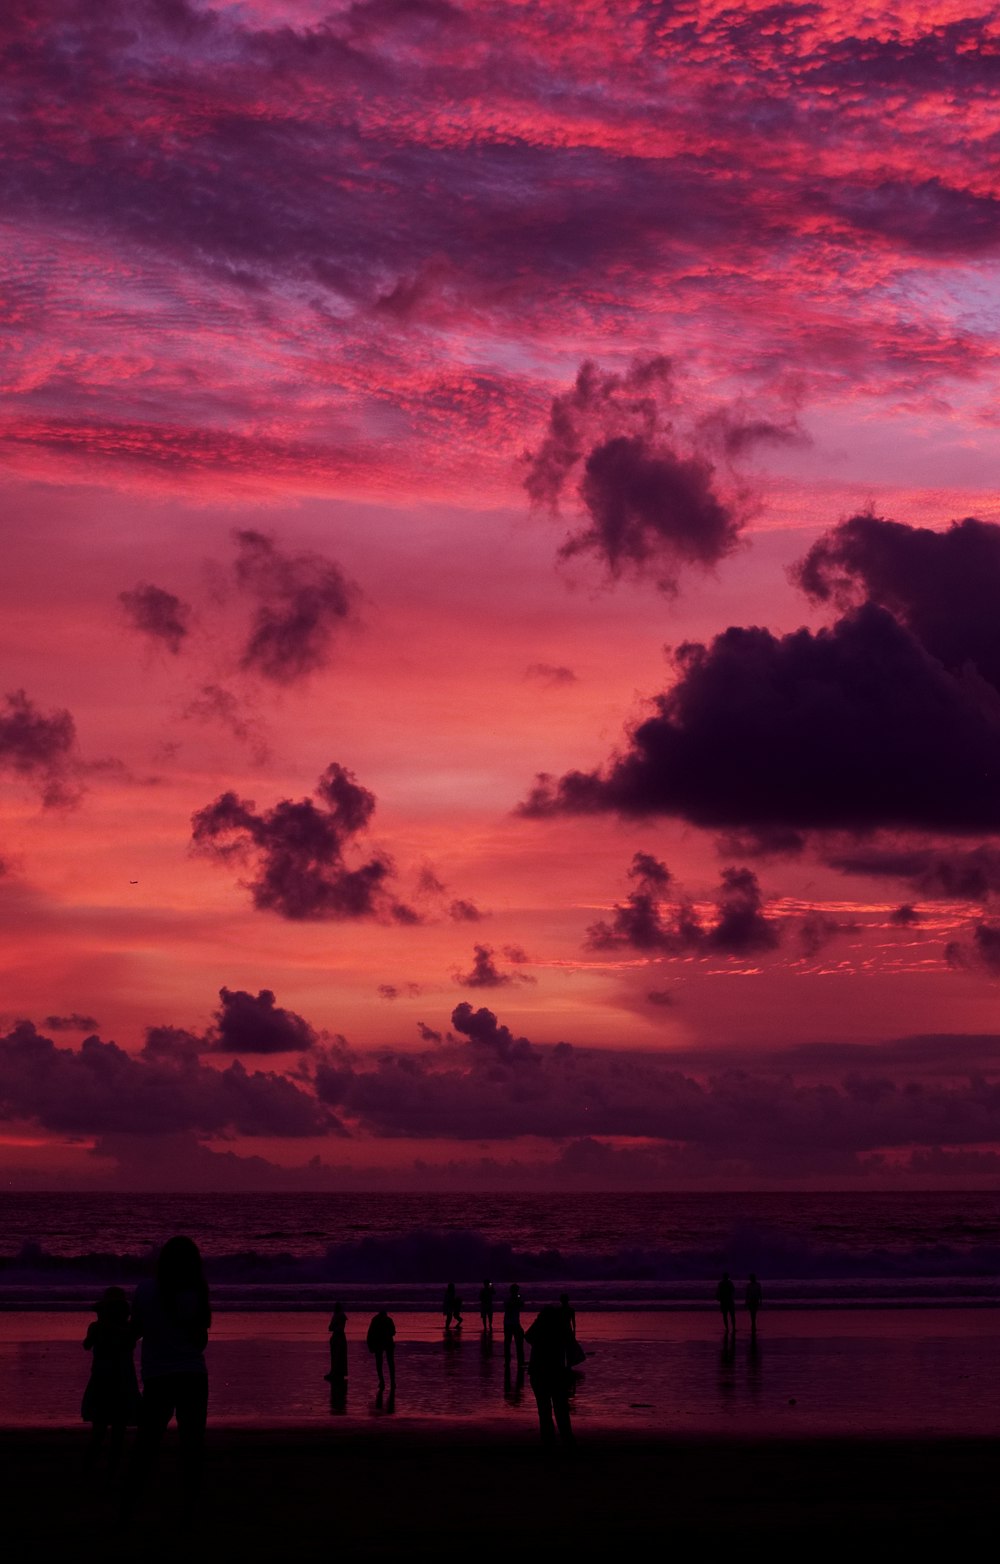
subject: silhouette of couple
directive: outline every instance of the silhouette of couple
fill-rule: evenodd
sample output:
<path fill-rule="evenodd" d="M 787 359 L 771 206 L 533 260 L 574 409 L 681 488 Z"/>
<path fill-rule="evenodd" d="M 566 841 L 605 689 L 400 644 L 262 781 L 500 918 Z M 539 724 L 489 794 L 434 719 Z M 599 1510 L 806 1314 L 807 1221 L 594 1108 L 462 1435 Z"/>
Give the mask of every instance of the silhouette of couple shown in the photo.
<path fill-rule="evenodd" d="M 716 1289 L 715 1296 L 723 1316 L 724 1330 L 727 1337 L 736 1330 L 736 1288 L 727 1270 L 723 1275 Z M 757 1315 L 762 1302 L 762 1288 L 755 1273 L 751 1273 L 744 1295 L 745 1305 L 750 1317 L 752 1339 L 756 1337 Z"/>

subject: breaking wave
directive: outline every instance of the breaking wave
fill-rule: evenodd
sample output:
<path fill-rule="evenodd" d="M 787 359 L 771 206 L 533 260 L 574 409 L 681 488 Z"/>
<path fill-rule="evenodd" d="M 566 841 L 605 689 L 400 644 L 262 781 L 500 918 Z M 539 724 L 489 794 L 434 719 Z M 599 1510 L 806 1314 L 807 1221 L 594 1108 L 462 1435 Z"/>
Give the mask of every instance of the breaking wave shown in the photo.
<path fill-rule="evenodd" d="M 280 1248 L 280 1231 L 260 1235 L 267 1245 L 206 1253 L 206 1272 L 218 1308 L 325 1308 L 331 1299 L 386 1300 L 398 1309 L 437 1310 L 445 1282 L 455 1280 L 471 1314 L 482 1277 L 492 1277 L 500 1297 L 507 1283 L 517 1279 L 532 1304 L 569 1289 L 576 1302 L 591 1308 L 664 1309 L 712 1308 L 715 1282 L 724 1267 L 740 1282 L 752 1269 L 761 1277 L 769 1305 L 792 1308 L 996 1306 L 1000 1301 L 1000 1244 L 984 1243 L 962 1246 L 943 1243 L 857 1249 L 791 1241 L 783 1234 L 744 1225 L 707 1247 L 523 1248 L 468 1230 L 419 1230 L 403 1235 L 361 1237 L 304 1253 Z M 151 1271 L 154 1251 L 61 1254 L 29 1241 L 14 1255 L 0 1256 L 0 1308 L 90 1307 L 96 1291 L 114 1282 L 129 1287 Z"/>

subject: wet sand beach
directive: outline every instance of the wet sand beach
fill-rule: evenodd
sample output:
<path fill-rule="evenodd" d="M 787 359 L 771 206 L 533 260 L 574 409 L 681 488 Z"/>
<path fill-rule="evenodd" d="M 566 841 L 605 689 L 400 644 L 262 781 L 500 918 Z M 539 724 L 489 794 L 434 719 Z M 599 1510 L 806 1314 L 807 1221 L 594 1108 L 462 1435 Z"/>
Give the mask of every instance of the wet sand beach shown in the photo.
<path fill-rule="evenodd" d="M 504 1433 L 403 1420 L 357 1428 L 209 1431 L 205 1500 L 197 1524 L 186 1528 L 177 1513 L 176 1443 L 169 1439 L 155 1479 L 133 1523 L 119 1527 L 114 1487 L 83 1479 L 84 1431 L 0 1430 L 4 1533 L 22 1557 L 71 1561 L 186 1558 L 200 1560 L 454 1558 L 527 1560 L 571 1554 L 620 1560 L 623 1548 L 670 1550 L 686 1545 L 707 1559 L 766 1549 L 769 1557 L 829 1557 L 850 1546 L 896 1558 L 899 1549 L 957 1548 L 995 1534 L 1000 1440 L 658 1438 L 590 1428 L 572 1456 L 543 1453 L 530 1426 Z"/>

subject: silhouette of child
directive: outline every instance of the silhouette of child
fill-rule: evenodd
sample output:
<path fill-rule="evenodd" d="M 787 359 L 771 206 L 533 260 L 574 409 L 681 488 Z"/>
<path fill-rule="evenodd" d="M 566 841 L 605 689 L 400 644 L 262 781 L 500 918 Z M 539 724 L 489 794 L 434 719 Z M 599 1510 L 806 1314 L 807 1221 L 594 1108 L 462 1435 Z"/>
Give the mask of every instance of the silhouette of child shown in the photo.
<path fill-rule="evenodd" d="M 461 1311 L 461 1299 L 457 1296 L 454 1282 L 448 1282 L 442 1306 L 445 1322 L 445 1329 L 450 1329 L 453 1321 L 456 1328 L 461 1329 L 463 1322 Z"/>
<path fill-rule="evenodd" d="M 715 1297 L 719 1304 L 723 1316 L 725 1333 L 729 1335 L 730 1327 L 735 1335 L 736 1324 L 735 1311 L 735 1287 L 727 1271 L 723 1275 L 716 1289 Z"/>
<path fill-rule="evenodd" d="M 93 1355 L 91 1374 L 83 1396 L 81 1411 L 83 1420 L 93 1425 L 87 1453 L 87 1468 L 91 1467 L 110 1429 L 108 1472 L 113 1473 L 120 1459 L 124 1444 L 126 1427 L 138 1422 L 140 1399 L 133 1355 L 135 1339 L 131 1326 L 128 1299 L 120 1287 L 109 1287 L 95 1305 L 96 1319 L 89 1325 L 82 1346 Z"/>
<path fill-rule="evenodd" d="M 384 1306 L 373 1316 L 368 1329 L 366 1340 L 367 1348 L 375 1357 L 379 1391 L 383 1392 L 385 1388 L 384 1363 L 388 1365 L 390 1388 L 391 1393 L 395 1393 L 395 1382 L 394 1347 L 395 1325 Z"/>
<path fill-rule="evenodd" d="M 343 1381 L 348 1377 L 346 1327 L 348 1318 L 339 1299 L 335 1303 L 328 1329 L 330 1333 L 330 1372 L 324 1377 L 332 1383 Z"/>
<path fill-rule="evenodd" d="M 745 1303 L 750 1316 L 751 1326 L 751 1335 L 756 1336 L 756 1324 L 757 1314 L 762 1301 L 762 1288 L 755 1273 L 751 1273 L 745 1292 Z"/>

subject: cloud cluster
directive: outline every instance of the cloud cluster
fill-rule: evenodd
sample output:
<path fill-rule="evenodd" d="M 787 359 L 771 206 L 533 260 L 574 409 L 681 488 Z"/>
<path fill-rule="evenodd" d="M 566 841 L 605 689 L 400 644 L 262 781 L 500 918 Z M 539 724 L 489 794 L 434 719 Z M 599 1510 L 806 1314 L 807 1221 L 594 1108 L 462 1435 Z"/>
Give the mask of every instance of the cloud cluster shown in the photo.
<path fill-rule="evenodd" d="M 72 1031 L 92 1033 L 96 1033 L 100 1027 L 97 1020 L 91 1016 L 74 1012 L 69 1015 L 50 1015 L 45 1017 L 42 1023 L 43 1027 L 50 1031 Z"/>
<path fill-rule="evenodd" d="M 940 535 L 863 515 L 845 523 L 814 545 L 797 575 L 810 594 L 847 608 L 831 626 L 777 636 L 762 628 L 729 627 L 708 645 L 685 643 L 674 654 L 675 683 L 652 701 L 653 713 L 635 725 L 623 750 L 602 769 L 540 778 L 522 809 L 525 814 L 613 811 L 632 817 L 674 815 L 700 826 L 742 832 L 793 851 L 810 831 L 868 833 L 887 830 L 965 834 L 1000 830 L 1000 689 L 1000 638 L 991 606 L 1000 601 L 1000 526 L 967 520 Z"/>
<path fill-rule="evenodd" d="M 0 1041 L 0 1117 L 64 1135 L 113 1138 L 253 1135 L 289 1139 L 315 1135 L 462 1141 L 548 1139 L 557 1147 L 637 1140 L 652 1154 L 680 1156 L 686 1166 L 778 1177 L 861 1168 L 860 1159 L 915 1148 L 975 1149 L 995 1144 L 1000 1101 L 1000 1038 L 919 1036 L 875 1045 L 830 1043 L 759 1054 L 750 1070 L 732 1048 L 689 1048 L 668 1056 L 620 1050 L 538 1045 L 515 1033 L 491 1010 L 463 1002 L 454 1007 L 448 1034 L 420 1023 L 425 1051 L 389 1048 L 362 1055 L 339 1039 L 321 1041 L 300 1017 L 292 1017 L 291 1029 L 308 1043 L 293 1076 L 248 1071 L 236 1060 L 222 1069 L 204 1053 L 227 1022 L 276 1053 L 274 1026 L 288 1028 L 266 990 L 253 996 L 224 990 L 214 1025 L 202 1039 L 170 1027 L 150 1028 L 142 1054 L 134 1055 L 91 1036 L 76 1050 L 58 1047 L 24 1022 Z"/>
<path fill-rule="evenodd" d="M 248 884 L 254 906 L 292 920 L 322 919 L 347 920 L 388 914 L 406 922 L 410 910 L 390 900 L 387 887 L 393 873 L 391 860 L 379 852 L 352 868 L 345 857 L 369 823 L 375 808 L 374 794 L 359 785 L 351 772 L 333 762 L 318 780 L 314 799 L 282 800 L 270 809 L 258 812 L 254 803 L 227 791 L 192 817 L 192 843 L 195 849 L 223 862 L 238 861 L 251 869 Z"/>
<path fill-rule="evenodd" d="M 177 656 L 190 632 L 191 608 L 173 593 L 151 584 L 139 584 L 133 589 L 120 592 L 119 599 L 131 627 Z"/>
<path fill-rule="evenodd" d="M 287 554 L 277 547 L 272 537 L 246 528 L 234 534 L 238 550 L 233 572 L 239 589 L 250 596 L 257 605 L 250 633 L 241 657 L 241 666 L 277 684 L 291 685 L 328 663 L 334 634 L 351 615 L 357 593 L 337 565 L 316 553 Z"/>
<path fill-rule="evenodd" d="M 587 930 L 587 948 L 598 952 L 628 948 L 673 956 L 687 953 L 743 955 L 777 948 L 780 937 L 777 924 L 764 916 L 762 895 L 755 875 L 748 868 L 725 868 L 716 897 L 716 921 L 705 927 L 690 899 L 677 895 L 665 911 L 665 902 L 673 880 L 665 865 L 646 853 L 637 851 L 628 874 L 636 886 L 623 903 L 615 905 L 611 920 L 598 920 Z"/>
<path fill-rule="evenodd" d="M 470 988 L 499 988 L 521 983 L 533 984 L 536 980 L 532 975 L 518 971 L 507 971 L 498 966 L 494 947 L 477 943 L 474 947 L 472 968 L 466 973 L 456 972 L 455 977 L 459 985 Z M 527 958 L 519 946 L 506 946 L 503 953 L 513 966 L 523 965 Z"/>
<path fill-rule="evenodd" d="M 722 499 L 714 466 L 690 435 L 686 437 L 678 429 L 672 365 L 664 356 L 636 360 L 624 374 L 601 372 L 594 363 L 584 362 L 572 389 L 553 398 L 546 437 L 529 459 L 525 485 L 532 501 L 556 509 L 573 474 L 578 476 L 576 492 L 586 519 L 583 529 L 567 539 L 561 551 L 563 558 L 586 552 L 596 554 L 614 579 L 627 570 L 656 573 L 661 588 L 672 591 L 684 565 L 712 566 L 734 549 L 744 520 L 735 499 Z"/>
<path fill-rule="evenodd" d="M 76 732 L 73 717 L 65 710 L 43 713 L 22 689 L 7 694 L 0 710 L 0 770 L 28 779 L 39 790 L 44 807 L 64 807 L 77 802 L 80 792 L 79 776 L 80 764 L 76 750 Z"/>
<path fill-rule="evenodd" d="M 672 1144 L 715 1165 L 778 1176 L 852 1165 L 858 1156 L 902 1146 L 977 1146 L 995 1141 L 1000 1085 L 974 1073 L 968 1080 L 890 1079 L 886 1067 L 932 1056 L 940 1070 L 941 1040 L 920 1049 L 920 1039 L 882 1051 L 858 1045 L 772 1057 L 749 1071 L 721 1050 L 717 1061 L 577 1048 L 564 1043 L 544 1048 L 512 1033 L 493 1012 L 464 1003 L 454 1010 L 451 1024 L 464 1043 L 441 1043 L 422 1055 L 385 1050 L 367 1060 L 344 1049 L 331 1051 L 316 1074 L 316 1092 L 344 1118 L 383 1135 L 432 1137 L 443 1132 L 456 1139 L 509 1139 L 529 1135 L 571 1140 L 580 1137 L 642 1137 L 665 1147 Z M 995 1038 L 988 1052 L 994 1076 L 1000 1068 Z M 791 1073 L 796 1067 L 813 1080 L 798 1081 Z M 960 1056 L 952 1073 L 961 1073 Z"/>
<path fill-rule="evenodd" d="M 35 1122 L 47 1130 L 66 1135 L 201 1133 L 298 1137 L 337 1132 L 336 1117 L 309 1092 L 282 1075 L 247 1072 L 238 1060 L 221 1070 L 199 1062 L 191 1050 L 152 1046 L 139 1055 L 131 1055 L 113 1043 L 89 1036 L 78 1050 L 58 1047 L 25 1022 L 0 1040 L 0 1110 L 4 1118 Z"/>
<path fill-rule="evenodd" d="M 1000 892 L 1000 847 L 985 843 L 973 848 L 878 842 L 870 845 L 857 844 L 826 855 L 828 864 L 844 873 L 891 879 L 909 883 L 914 890 L 927 897 L 974 901 L 984 901 Z"/>

